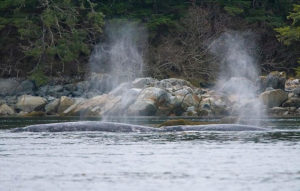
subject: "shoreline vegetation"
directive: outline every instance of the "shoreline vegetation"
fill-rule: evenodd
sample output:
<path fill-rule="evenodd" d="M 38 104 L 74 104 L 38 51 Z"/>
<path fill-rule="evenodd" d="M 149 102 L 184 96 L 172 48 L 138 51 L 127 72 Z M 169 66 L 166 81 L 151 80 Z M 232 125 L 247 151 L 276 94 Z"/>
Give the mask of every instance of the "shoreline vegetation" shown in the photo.
<path fill-rule="evenodd" d="M 148 32 L 147 39 L 147 51 L 143 51 L 142 55 L 146 65 L 143 70 L 144 75 L 159 79 L 163 79 L 175 77 L 184 79 L 196 84 L 209 84 L 214 82 L 220 68 L 218 59 L 207 50 L 207 45 L 225 31 L 251 31 L 255 34 L 250 38 L 258 44 L 256 50 L 251 50 L 257 57 L 262 74 L 267 74 L 272 71 L 284 71 L 290 76 L 298 75 L 300 51 L 299 46 L 299 23 L 300 5 L 296 0 L 280 1 L 241 0 L 237 1 L 209 0 L 205 1 L 191 0 L 159 1 L 154 0 L 140 1 L 136 0 L 130 1 L 92 1 L 88 0 L 74 1 L 44 0 L 22 1 L 6 0 L 0 3 L 0 31 L 2 37 L 0 43 L 0 78 L 10 78 L 14 77 L 32 79 L 38 86 L 48 84 L 53 77 L 66 78 L 78 77 L 80 81 L 84 80 L 91 70 L 89 60 L 95 45 L 102 44 L 109 38 L 109 34 L 105 33 L 106 27 L 113 21 L 120 23 L 128 21 L 135 22 L 145 27 Z M 94 72 L 108 72 L 109 66 L 105 66 Z M 144 47 L 138 46 L 139 50 Z"/>
<path fill-rule="evenodd" d="M 158 1 L 151 0 L 143 1 L 95 1 L 85 0 L 75 1 L 43 0 L 21 1 L 6 0 L 0 3 L 0 31 L 2 37 L 0 41 L 0 116 L 19 116 L 23 117 L 42 116 L 99 116 L 105 118 L 111 116 L 190 116 L 194 117 L 235 116 L 239 117 L 242 110 L 247 115 L 255 114 L 255 105 L 259 106 L 261 101 L 265 107 L 258 110 L 271 116 L 300 116 L 300 69 L 299 65 L 300 51 L 300 6 L 296 0 L 280 1 L 241 0 L 237 1 L 209 0 L 205 1 L 190 0 Z M 255 97 L 248 95 L 251 99 L 240 102 L 237 94 L 240 90 L 236 86 L 234 91 L 224 89 L 232 87 L 226 79 L 230 79 L 232 83 L 245 83 L 251 85 Z M 229 46 L 224 46 L 225 39 L 212 47 L 212 43 L 229 32 L 243 36 L 231 42 Z M 241 69 L 246 73 L 230 76 L 226 76 L 236 61 L 248 66 Z M 256 72 L 264 76 L 251 78 L 250 63 Z M 220 82 L 220 74 L 225 75 L 220 87 L 215 85 Z M 224 48 L 232 54 L 224 58 Z M 242 56 L 238 51 L 245 48 Z M 114 28 L 114 25 L 126 27 Z M 98 49 L 103 52 L 96 54 Z M 127 26 L 132 27 L 130 31 Z"/>

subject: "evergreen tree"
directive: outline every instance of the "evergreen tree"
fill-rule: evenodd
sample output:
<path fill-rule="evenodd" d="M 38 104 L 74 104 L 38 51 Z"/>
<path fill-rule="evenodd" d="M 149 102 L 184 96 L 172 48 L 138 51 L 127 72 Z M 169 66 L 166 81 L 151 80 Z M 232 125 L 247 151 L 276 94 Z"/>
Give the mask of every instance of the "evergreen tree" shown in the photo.
<path fill-rule="evenodd" d="M 56 71 L 65 72 L 65 68 L 66 64 L 70 64 L 78 62 L 82 55 L 89 55 L 92 45 L 99 36 L 102 31 L 102 27 L 104 23 L 103 14 L 95 10 L 96 5 L 89 0 L 28 0 L 24 1 L 14 0 L 5 0 L 0 3 L 0 31 L 2 37 L 0 43 L 0 49 L 2 57 L 2 63 L 15 62 L 20 65 L 30 62 L 35 63 L 31 69 L 34 72 L 42 71 L 53 73 L 53 67 L 57 67 Z M 27 68 L 19 67 L 24 68 L 25 72 Z"/>

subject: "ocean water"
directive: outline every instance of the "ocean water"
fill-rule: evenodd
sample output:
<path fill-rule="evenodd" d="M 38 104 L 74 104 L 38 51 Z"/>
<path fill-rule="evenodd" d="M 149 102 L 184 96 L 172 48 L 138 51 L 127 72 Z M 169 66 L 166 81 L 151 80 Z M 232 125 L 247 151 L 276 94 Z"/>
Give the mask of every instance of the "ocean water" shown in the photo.
<path fill-rule="evenodd" d="M 276 119 L 265 120 L 264 126 L 271 130 L 264 132 L 188 132 L 166 133 L 117 133 L 95 132 L 60 132 L 54 133 L 44 132 L 34 133 L 30 132 L 12 133 L 9 128 L 24 126 L 30 124 L 69 121 L 76 121 L 78 118 L 0 118 L 0 191 L 13 190 L 70 190 L 74 191 L 89 190 L 99 190 L 103 191 L 116 190 L 137 191 L 170 190 L 174 191 L 191 190 L 226 190 L 230 191 L 239 190 L 257 190 L 300 191 L 300 119 L 296 118 Z M 130 123 L 147 124 L 153 125 L 165 120 L 161 118 L 142 118 L 126 121 Z"/>

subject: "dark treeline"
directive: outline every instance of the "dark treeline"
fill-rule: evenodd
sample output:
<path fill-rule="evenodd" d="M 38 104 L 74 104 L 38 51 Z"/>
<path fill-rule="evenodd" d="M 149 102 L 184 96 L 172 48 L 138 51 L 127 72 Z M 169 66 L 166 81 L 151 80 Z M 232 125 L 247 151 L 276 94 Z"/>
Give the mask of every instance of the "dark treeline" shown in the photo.
<path fill-rule="evenodd" d="M 114 18 L 136 20 L 146 25 L 149 31 L 149 52 L 145 57 L 148 64 L 147 72 L 152 76 L 164 78 L 179 75 L 192 81 L 197 78 L 212 79 L 217 61 L 206 52 L 206 46 L 208 42 L 226 30 L 251 30 L 257 35 L 259 57 L 263 72 L 274 70 L 284 70 L 293 75 L 300 72 L 297 62 L 299 57 L 300 25 L 300 6 L 297 0 L 168 0 L 161 1 L 153 0 L 38 0 L 1 0 L 0 5 L 0 77 L 12 77 L 19 76 L 33 78 L 43 82 L 49 76 L 84 75 L 87 70 L 88 59 L 94 45 L 100 42 L 103 37 L 103 29 L 105 25 L 105 21 Z"/>

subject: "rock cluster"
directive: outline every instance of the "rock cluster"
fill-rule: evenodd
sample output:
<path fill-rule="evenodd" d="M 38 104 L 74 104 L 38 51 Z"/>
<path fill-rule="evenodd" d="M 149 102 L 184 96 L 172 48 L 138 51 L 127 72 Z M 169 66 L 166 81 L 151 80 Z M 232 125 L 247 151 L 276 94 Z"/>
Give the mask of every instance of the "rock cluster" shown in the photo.
<path fill-rule="evenodd" d="M 300 83 L 299 79 L 287 79 L 285 72 L 274 71 L 266 76 L 262 76 L 259 80 L 259 84 L 261 88 L 262 92 L 259 97 L 265 105 L 267 109 L 268 114 L 272 116 L 300 116 Z"/>
<path fill-rule="evenodd" d="M 241 78 L 232 79 L 231 83 L 224 83 L 224 86 L 218 91 L 212 89 L 195 87 L 188 81 L 174 78 L 159 80 L 152 78 L 139 78 L 131 82 L 123 83 L 111 90 L 111 77 L 104 74 L 92 74 L 88 80 L 75 83 L 61 84 L 51 84 L 37 88 L 34 83 L 29 80 L 21 81 L 21 82 L 14 79 L 0 79 L 0 116 L 12 115 L 29 116 L 51 115 L 70 116 L 136 116 L 204 116 L 208 117 L 223 116 L 234 114 L 242 108 L 247 108 L 251 110 L 255 104 L 256 99 L 248 100 L 244 103 L 237 102 L 235 94 L 240 89 L 234 89 L 234 92 L 228 92 L 233 82 L 247 82 L 252 88 L 259 87 L 257 90 L 257 95 L 270 115 L 300 115 L 300 83 L 299 79 L 286 79 L 285 73 L 281 72 L 272 72 L 267 76 L 259 78 L 256 85 L 251 82 Z"/>

